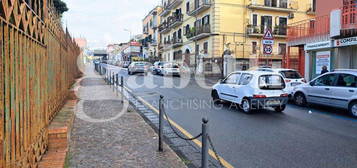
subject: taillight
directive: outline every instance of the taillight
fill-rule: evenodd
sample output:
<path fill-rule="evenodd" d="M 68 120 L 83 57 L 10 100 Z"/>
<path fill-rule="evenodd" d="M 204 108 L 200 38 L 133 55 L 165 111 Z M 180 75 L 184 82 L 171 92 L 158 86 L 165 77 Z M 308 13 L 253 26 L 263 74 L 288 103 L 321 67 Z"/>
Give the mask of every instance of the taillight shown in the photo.
<path fill-rule="evenodd" d="M 301 81 L 304 83 L 308 82 L 304 79 Z"/>
<path fill-rule="evenodd" d="M 253 95 L 253 98 L 266 98 L 268 96 L 264 95 Z"/>
<path fill-rule="evenodd" d="M 286 83 L 291 82 L 291 80 L 285 80 Z"/>
<path fill-rule="evenodd" d="M 288 97 L 290 95 L 288 94 L 281 94 L 280 97 Z"/>

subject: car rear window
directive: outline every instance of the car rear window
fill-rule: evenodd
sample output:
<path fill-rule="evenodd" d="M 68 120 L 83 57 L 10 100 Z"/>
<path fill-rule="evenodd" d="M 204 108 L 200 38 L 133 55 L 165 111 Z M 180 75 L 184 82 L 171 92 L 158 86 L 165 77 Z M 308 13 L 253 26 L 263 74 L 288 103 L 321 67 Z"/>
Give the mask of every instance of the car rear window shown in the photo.
<path fill-rule="evenodd" d="M 293 79 L 299 79 L 303 77 L 296 71 L 289 70 L 291 71 L 282 71 L 280 72 L 284 78 Z"/>
<path fill-rule="evenodd" d="M 263 75 L 259 77 L 259 88 L 265 90 L 280 90 L 285 88 L 285 83 L 282 77 L 278 75 Z"/>

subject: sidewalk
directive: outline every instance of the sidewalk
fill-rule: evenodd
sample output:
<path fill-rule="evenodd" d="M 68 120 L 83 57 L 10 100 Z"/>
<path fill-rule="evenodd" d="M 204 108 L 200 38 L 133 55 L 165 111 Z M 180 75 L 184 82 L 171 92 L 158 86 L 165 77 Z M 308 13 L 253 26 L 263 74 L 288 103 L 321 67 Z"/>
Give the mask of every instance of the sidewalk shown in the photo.
<path fill-rule="evenodd" d="M 79 88 L 77 94 L 80 100 L 77 106 L 76 116 L 71 136 L 70 148 L 68 157 L 69 167 L 78 168 L 108 168 L 135 167 L 172 168 L 181 168 L 186 167 L 177 155 L 165 144 L 163 153 L 157 152 L 158 148 L 158 139 L 157 135 L 154 131 L 131 106 L 125 111 L 122 116 L 112 121 L 100 122 L 92 122 L 98 120 L 112 118 L 119 114 L 123 106 L 120 99 L 110 86 L 106 85 L 101 77 L 95 73 L 93 66 L 87 66 L 85 75 L 79 84 Z"/>

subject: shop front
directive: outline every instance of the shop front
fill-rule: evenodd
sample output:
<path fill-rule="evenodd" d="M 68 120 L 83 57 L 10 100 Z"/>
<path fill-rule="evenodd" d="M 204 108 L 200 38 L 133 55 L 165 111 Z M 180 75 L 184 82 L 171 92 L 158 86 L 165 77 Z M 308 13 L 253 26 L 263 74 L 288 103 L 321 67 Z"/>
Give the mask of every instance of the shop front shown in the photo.
<path fill-rule="evenodd" d="M 335 52 L 333 46 L 333 42 L 331 41 L 326 41 L 322 42 L 306 44 L 305 47 L 305 76 L 306 80 L 310 80 L 320 75 L 321 75 L 322 68 L 325 66 L 327 67 L 328 71 L 330 71 L 335 68 L 334 67 L 334 61 L 335 57 L 334 54 Z"/>
<path fill-rule="evenodd" d="M 334 40 L 334 47 L 337 48 L 337 53 L 338 57 L 336 59 L 336 69 L 357 69 L 357 37 L 351 37 L 347 38 Z"/>

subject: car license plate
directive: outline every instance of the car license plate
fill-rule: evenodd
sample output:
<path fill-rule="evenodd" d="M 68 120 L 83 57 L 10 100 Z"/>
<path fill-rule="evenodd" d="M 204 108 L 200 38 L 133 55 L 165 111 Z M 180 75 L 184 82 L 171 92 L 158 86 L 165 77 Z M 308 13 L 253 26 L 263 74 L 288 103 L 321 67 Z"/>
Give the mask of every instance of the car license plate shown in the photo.
<path fill-rule="evenodd" d="M 280 101 L 278 100 L 268 100 L 266 103 L 266 105 L 271 106 L 276 105 L 280 105 Z"/>
<path fill-rule="evenodd" d="M 291 86 L 296 86 L 302 84 L 299 82 L 295 82 L 291 83 Z"/>

